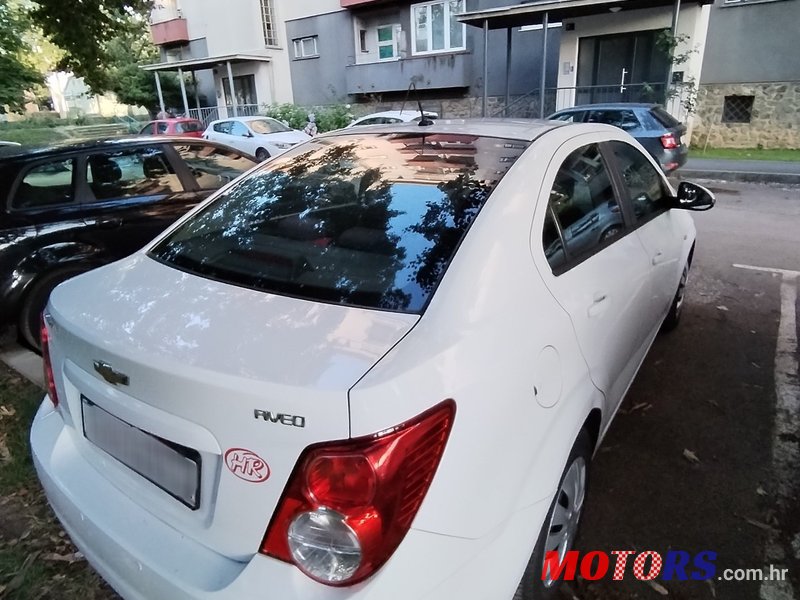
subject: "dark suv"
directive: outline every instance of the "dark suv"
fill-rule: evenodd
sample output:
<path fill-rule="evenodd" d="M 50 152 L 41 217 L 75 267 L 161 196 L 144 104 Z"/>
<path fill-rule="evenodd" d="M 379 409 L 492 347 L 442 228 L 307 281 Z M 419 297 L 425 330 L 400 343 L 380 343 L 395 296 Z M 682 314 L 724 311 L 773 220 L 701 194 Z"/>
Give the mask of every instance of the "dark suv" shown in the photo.
<path fill-rule="evenodd" d="M 53 288 L 61 282 L 80 273 L 129 255 L 143 246 L 197 203 L 256 164 L 253 158 L 219 144 L 202 140 L 161 137 L 104 140 L 56 145 L 40 148 L 3 148 L 0 153 L 0 326 L 16 322 L 20 337 L 34 348 L 39 349 L 39 316 Z"/>
<path fill-rule="evenodd" d="M 686 132 L 686 127 L 659 105 L 655 104 L 623 103 L 607 103 L 577 106 L 554 113 L 547 119 L 571 122 L 595 122 L 611 124 L 626 131 L 638 141 L 656 160 L 667 174 L 677 169 L 687 161 L 688 149 L 681 138 Z"/>

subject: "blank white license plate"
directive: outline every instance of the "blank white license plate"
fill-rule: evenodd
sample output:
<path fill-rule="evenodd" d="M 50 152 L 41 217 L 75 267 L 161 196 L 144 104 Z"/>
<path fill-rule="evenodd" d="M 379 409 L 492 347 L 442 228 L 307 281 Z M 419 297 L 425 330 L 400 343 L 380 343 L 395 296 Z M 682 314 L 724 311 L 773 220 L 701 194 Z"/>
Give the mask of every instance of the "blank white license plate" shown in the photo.
<path fill-rule="evenodd" d="M 200 502 L 200 477 L 201 457 L 197 451 L 163 439 L 141 430 L 114 416 L 82 395 L 83 427 L 85 437 L 101 449 L 193 510 L 198 509 Z"/>

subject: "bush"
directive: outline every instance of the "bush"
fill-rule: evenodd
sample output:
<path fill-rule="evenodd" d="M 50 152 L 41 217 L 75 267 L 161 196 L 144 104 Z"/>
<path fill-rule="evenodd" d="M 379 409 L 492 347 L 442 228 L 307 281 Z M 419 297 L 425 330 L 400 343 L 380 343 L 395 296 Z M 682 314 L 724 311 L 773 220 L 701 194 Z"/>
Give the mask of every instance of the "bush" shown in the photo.
<path fill-rule="evenodd" d="M 279 105 L 267 106 L 264 111 L 265 115 L 287 123 L 291 128 L 301 130 L 306 126 L 309 113 L 314 113 L 318 129 L 320 133 L 344 127 L 352 121 L 353 117 L 349 110 L 349 105 L 333 105 L 321 107 L 304 107 L 288 103 Z"/>
<path fill-rule="evenodd" d="M 51 113 L 38 114 L 35 113 L 25 120 L 5 122 L 0 123 L 0 131 L 5 131 L 29 129 L 36 129 L 48 127 L 56 127 L 67 123 L 59 117 L 57 113 Z"/>

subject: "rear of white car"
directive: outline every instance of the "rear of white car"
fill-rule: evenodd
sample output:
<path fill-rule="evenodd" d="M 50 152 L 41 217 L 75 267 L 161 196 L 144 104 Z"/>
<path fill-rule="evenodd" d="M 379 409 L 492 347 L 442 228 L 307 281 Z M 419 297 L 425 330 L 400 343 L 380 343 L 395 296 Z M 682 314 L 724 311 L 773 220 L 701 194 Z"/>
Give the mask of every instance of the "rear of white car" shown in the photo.
<path fill-rule="evenodd" d="M 585 431 L 597 444 L 621 399 L 594 383 L 568 311 L 560 303 L 543 238 L 557 156 L 610 139 L 627 140 L 624 132 L 607 127 L 496 123 L 412 125 L 322 136 L 266 164 L 224 190 L 138 254 L 61 285 L 53 292 L 45 318 L 50 391 L 34 422 L 31 439 L 36 468 L 59 519 L 92 564 L 127 599 L 370 599 L 511 598 L 540 534 L 573 444 Z M 653 318 L 633 324 L 624 368 L 616 375 L 629 384 L 667 308 L 666 298 Z M 689 218 L 680 211 L 669 221 L 677 232 L 658 241 L 684 265 L 695 235 Z M 647 226 L 621 237 L 636 256 L 609 240 L 596 256 L 614 255 L 619 272 L 649 259 L 637 237 Z M 678 267 L 662 276 L 665 285 L 678 286 Z M 574 302 L 597 291 L 572 288 Z M 611 303 L 632 302 L 609 289 Z M 587 271 L 596 263 L 590 258 L 579 264 Z M 604 160 L 583 161 L 594 169 Z"/>

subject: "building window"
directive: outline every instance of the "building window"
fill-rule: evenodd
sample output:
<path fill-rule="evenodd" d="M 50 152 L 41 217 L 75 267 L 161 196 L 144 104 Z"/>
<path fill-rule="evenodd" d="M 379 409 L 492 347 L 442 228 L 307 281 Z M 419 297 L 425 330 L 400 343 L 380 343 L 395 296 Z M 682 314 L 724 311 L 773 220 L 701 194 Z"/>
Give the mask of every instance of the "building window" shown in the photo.
<path fill-rule="evenodd" d="M 460 50 L 465 49 L 465 24 L 458 22 L 456 16 L 464 11 L 464 0 L 447 0 L 420 4 L 412 5 L 412 45 L 414 54 Z"/>
<path fill-rule="evenodd" d="M 293 40 L 294 48 L 294 54 L 295 58 L 307 58 L 319 56 L 317 45 L 317 36 L 311 36 Z"/>
<path fill-rule="evenodd" d="M 242 76 L 234 76 L 233 80 L 236 99 L 237 106 L 253 106 L 257 107 L 258 103 L 256 92 L 255 79 L 255 75 L 246 75 Z M 226 106 L 232 106 L 232 102 L 230 92 L 230 80 L 225 76 L 222 81 Z"/>
<path fill-rule="evenodd" d="M 369 51 L 367 45 L 367 31 L 363 29 L 359 29 L 359 40 L 360 50 L 362 53 L 366 53 Z"/>
<path fill-rule="evenodd" d="M 752 113 L 754 101 L 754 96 L 732 95 L 724 97 L 723 113 L 721 121 L 724 123 L 750 123 L 752 118 Z"/>
<path fill-rule="evenodd" d="M 377 27 L 377 36 L 378 56 L 379 60 L 387 60 L 396 58 L 398 55 L 395 37 L 395 25 L 386 25 Z"/>
<path fill-rule="evenodd" d="M 274 12 L 272 2 L 272 0 L 260 0 L 262 20 L 265 44 L 268 46 L 277 46 L 277 41 L 276 30 L 274 20 Z"/>

